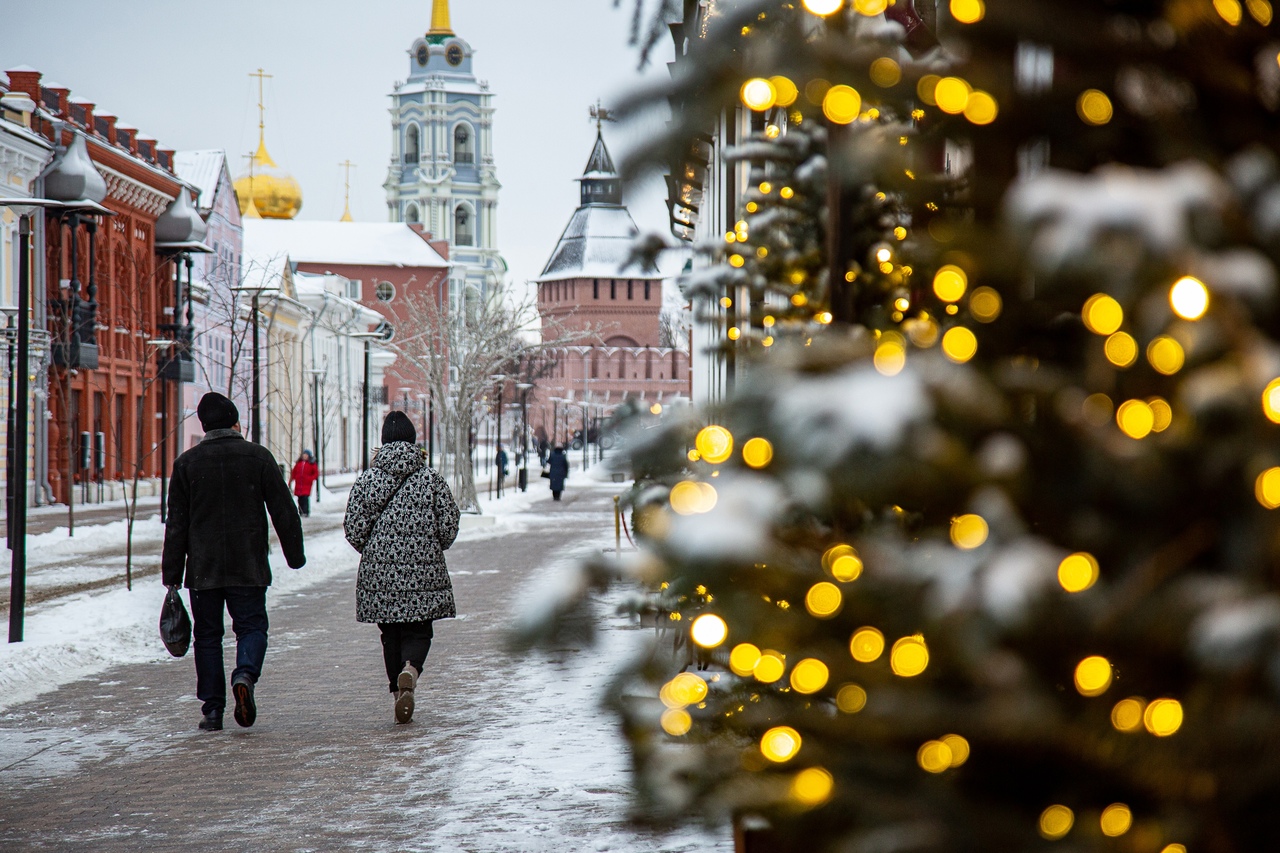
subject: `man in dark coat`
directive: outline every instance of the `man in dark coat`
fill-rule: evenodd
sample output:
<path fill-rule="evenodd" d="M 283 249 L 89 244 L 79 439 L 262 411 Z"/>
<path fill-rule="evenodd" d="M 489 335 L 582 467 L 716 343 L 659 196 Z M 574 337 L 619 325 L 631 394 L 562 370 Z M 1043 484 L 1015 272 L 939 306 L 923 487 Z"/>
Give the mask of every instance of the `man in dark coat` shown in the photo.
<path fill-rule="evenodd" d="M 569 472 L 569 462 L 563 447 L 557 445 L 550 455 L 549 466 L 550 486 L 554 501 L 559 501 Z"/>
<path fill-rule="evenodd" d="M 174 462 L 162 559 L 163 584 L 174 589 L 185 581 L 191 602 L 198 698 L 203 702 L 201 730 L 220 730 L 227 697 L 222 648 L 224 606 L 230 614 L 237 641 L 237 664 L 232 676 L 236 723 L 248 728 L 256 718 L 254 687 L 260 675 L 267 645 L 266 587 L 271 583 L 266 512 L 269 512 L 288 565 L 296 570 L 305 564 L 301 520 L 275 459 L 266 448 L 246 441 L 240 433 L 238 410 L 229 398 L 210 392 L 198 404 L 197 415 L 206 433 L 201 443 L 181 454 Z"/>

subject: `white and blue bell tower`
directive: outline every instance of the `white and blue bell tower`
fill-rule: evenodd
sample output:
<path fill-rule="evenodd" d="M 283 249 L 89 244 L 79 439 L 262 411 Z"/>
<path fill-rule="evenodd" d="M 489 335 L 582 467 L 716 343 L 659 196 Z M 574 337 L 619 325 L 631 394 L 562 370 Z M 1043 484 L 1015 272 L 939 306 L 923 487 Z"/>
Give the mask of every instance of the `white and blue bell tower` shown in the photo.
<path fill-rule="evenodd" d="M 486 81 L 478 80 L 472 70 L 473 48 L 451 29 L 448 0 L 433 0 L 430 31 L 414 40 L 408 51 L 409 73 L 406 81 L 397 83 L 391 96 L 392 154 L 385 187 L 390 221 L 420 224 L 436 238 L 448 240 L 454 270 L 451 275 L 451 299 L 487 295 L 503 283 L 508 268 L 497 247 L 498 183 L 493 155 L 493 96 Z"/>

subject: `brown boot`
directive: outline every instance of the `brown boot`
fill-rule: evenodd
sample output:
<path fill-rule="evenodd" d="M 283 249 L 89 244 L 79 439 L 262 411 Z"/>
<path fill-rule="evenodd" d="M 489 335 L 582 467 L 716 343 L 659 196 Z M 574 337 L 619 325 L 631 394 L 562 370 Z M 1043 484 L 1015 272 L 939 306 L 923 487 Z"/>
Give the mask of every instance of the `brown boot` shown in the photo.
<path fill-rule="evenodd" d="M 416 685 L 417 673 L 411 663 L 406 662 L 403 671 L 398 675 L 397 684 L 398 690 L 396 694 L 395 706 L 395 716 L 397 723 L 403 724 L 411 721 L 414 708 L 414 689 Z"/>

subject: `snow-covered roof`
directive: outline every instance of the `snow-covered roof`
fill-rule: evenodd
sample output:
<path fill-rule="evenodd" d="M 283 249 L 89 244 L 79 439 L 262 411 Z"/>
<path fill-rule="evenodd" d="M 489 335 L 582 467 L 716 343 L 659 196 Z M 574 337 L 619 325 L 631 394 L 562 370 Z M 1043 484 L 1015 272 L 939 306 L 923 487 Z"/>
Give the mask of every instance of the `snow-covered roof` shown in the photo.
<path fill-rule="evenodd" d="M 312 308 L 318 307 L 314 303 L 330 303 L 344 309 L 348 316 L 360 318 L 365 325 L 374 325 L 388 319 L 384 314 L 349 298 L 334 287 L 335 280 L 348 281 L 345 277 L 333 275 L 299 272 L 292 278 L 297 299 Z"/>
<path fill-rule="evenodd" d="M 174 152 L 174 171 L 183 180 L 198 189 L 197 207 L 204 211 L 212 207 L 218 183 L 226 158 L 225 152 L 219 150 L 190 150 Z"/>
<path fill-rule="evenodd" d="M 652 264 L 643 266 L 633 263 L 626 267 L 638 229 L 626 208 L 620 205 L 586 204 L 575 211 L 542 273 L 536 280 L 540 282 L 578 278 L 602 278 L 663 279 L 663 274 Z"/>
<path fill-rule="evenodd" d="M 318 263 L 404 267 L 448 267 L 449 263 L 416 232 L 405 223 L 383 223 L 248 219 L 244 223 L 244 255 L 258 259 L 286 254 L 293 263 Z"/>

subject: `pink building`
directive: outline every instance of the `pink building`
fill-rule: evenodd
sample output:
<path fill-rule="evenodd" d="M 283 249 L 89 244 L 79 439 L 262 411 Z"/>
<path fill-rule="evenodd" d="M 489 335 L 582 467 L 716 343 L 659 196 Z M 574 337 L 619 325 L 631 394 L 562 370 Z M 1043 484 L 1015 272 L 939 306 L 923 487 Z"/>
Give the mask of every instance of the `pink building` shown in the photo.
<path fill-rule="evenodd" d="M 643 266 L 630 260 L 632 242 L 639 231 L 622 201 L 621 182 L 600 133 L 580 181 L 580 202 L 541 275 L 536 280 L 545 341 L 555 341 L 562 330 L 597 330 L 590 339 L 575 341 L 553 351 L 529 399 L 531 427 L 563 442 L 582 426 L 584 410 L 592 415 L 607 414 L 626 399 L 636 399 L 650 405 L 690 396 L 690 376 L 688 352 L 661 344 L 661 315 L 663 304 L 663 276 L 654 265 Z M 557 425 L 551 424 L 556 412 L 561 412 Z M 555 397 L 570 402 L 555 404 Z"/>

